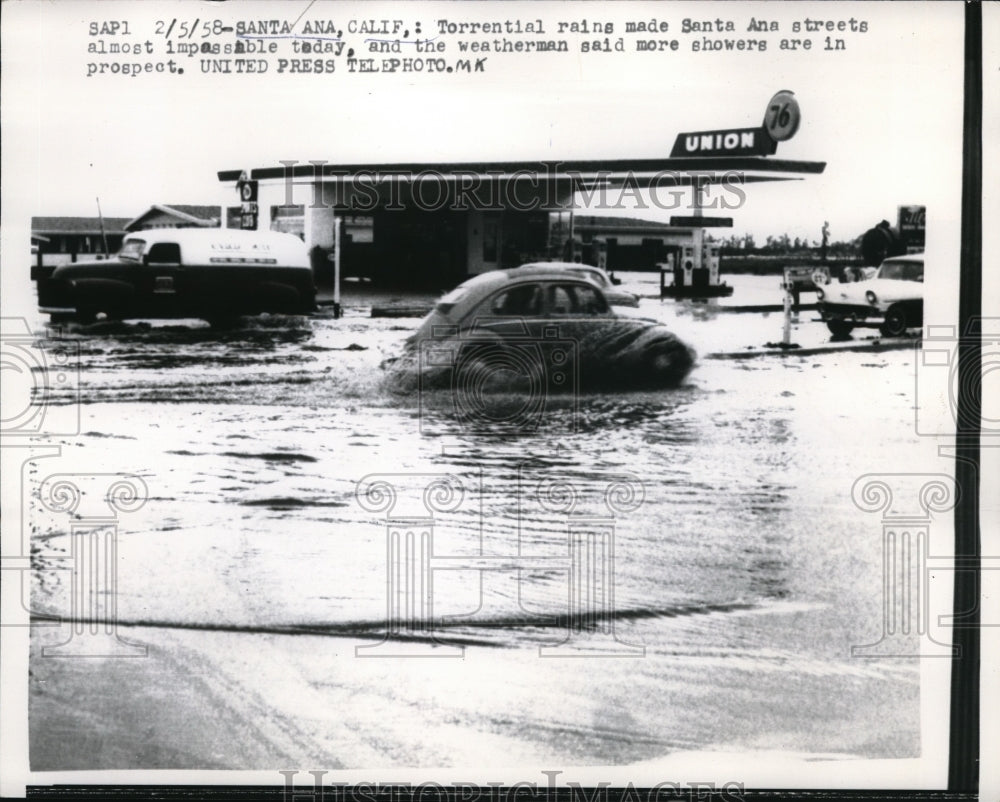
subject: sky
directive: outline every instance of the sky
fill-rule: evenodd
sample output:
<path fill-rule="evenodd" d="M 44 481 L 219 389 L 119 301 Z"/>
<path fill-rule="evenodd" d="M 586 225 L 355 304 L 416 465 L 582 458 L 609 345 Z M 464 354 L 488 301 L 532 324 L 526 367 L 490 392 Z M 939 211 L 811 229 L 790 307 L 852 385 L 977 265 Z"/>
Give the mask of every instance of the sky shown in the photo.
<path fill-rule="evenodd" d="M 207 3 L 197 0 L 135 4 L 28 0 L 4 5 L 3 158 L 5 224 L 27 225 L 32 215 L 96 215 L 96 197 L 107 216 L 133 217 L 155 203 L 236 204 L 235 187 L 218 183 L 217 170 L 274 166 L 287 159 L 355 162 L 639 158 L 668 156 L 677 133 L 759 125 L 769 98 L 780 89 L 794 90 L 803 115 L 797 135 L 779 146 L 777 157 L 827 162 L 825 173 L 798 182 L 752 186 L 735 217 L 733 233 L 818 238 L 826 220 L 833 240 L 852 239 L 885 217 L 894 222 L 898 205 L 927 204 L 929 224 L 957 222 L 962 130 L 962 5 L 943 3 L 725 3 L 581 3 L 365 4 L 316 1 Z M 88 44 L 109 37 L 89 36 L 89 23 L 128 18 L 132 35 L 115 40 L 154 41 L 157 21 L 210 17 L 232 20 L 285 19 L 359 20 L 402 17 L 436 33 L 436 20 L 542 19 L 549 34 L 560 20 L 615 22 L 612 41 L 624 33 L 625 20 L 665 20 L 682 47 L 675 53 L 577 53 L 578 38 L 569 38 L 571 53 L 489 57 L 486 71 L 477 75 L 346 74 L 302 76 L 201 74 L 199 57 L 176 57 L 185 75 L 87 76 Z M 713 20 L 719 16 L 735 21 L 736 33 L 706 34 L 710 38 L 755 38 L 745 27 L 751 17 L 779 22 L 766 53 L 691 53 L 689 43 L 702 37 L 680 34 L 684 18 Z M 778 51 L 779 39 L 806 37 L 792 32 L 792 23 L 808 18 L 850 21 L 867 21 L 867 33 L 844 34 L 847 50 L 826 53 L 816 32 L 810 52 Z M 590 213 L 617 213 L 666 220 L 672 212 L 650 209 L 630 212 L 591 209 Z M 443 37 L 450 56 L 458 56 L 454 38 Z"/>

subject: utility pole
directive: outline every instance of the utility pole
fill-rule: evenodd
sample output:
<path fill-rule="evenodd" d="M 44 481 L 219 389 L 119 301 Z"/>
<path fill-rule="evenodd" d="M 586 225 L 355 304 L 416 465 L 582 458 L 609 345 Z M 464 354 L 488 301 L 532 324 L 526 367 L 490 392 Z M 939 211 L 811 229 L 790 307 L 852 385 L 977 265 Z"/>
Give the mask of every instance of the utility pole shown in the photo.
<path fill-rule="evenodd" d="M 96 198 L 99 217 L 99 222 L 105 257 L 106 259 L 110 256 L 108 244 L 99 200 L 99 197 Z"/>

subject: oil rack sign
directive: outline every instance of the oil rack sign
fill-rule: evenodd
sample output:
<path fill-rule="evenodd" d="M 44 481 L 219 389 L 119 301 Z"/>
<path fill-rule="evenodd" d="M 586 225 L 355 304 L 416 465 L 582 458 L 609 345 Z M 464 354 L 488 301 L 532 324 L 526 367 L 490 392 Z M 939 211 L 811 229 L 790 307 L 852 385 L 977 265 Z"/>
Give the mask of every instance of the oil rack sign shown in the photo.
<path fill-rule="evenodd" d="M 921 205 L 911 205 L 898 207 L 898 230 L 908 250 L 923 250 L 925 245 L 926 222 L 926 207 Z"/>

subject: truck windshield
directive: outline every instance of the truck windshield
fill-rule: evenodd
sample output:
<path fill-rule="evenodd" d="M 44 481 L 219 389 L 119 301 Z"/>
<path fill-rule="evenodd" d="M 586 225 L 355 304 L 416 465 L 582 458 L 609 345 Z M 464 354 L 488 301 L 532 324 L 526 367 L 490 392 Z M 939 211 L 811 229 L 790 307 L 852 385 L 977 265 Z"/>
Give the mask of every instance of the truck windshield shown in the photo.
<path fill-rule="evenodd" d="M 123 244 L 118 254 L 119 259 L 131 261 L 140 262 L 142 257 L 142 253 L 145 245 L 145 241 L 141 239 L 127 239 Z"/>

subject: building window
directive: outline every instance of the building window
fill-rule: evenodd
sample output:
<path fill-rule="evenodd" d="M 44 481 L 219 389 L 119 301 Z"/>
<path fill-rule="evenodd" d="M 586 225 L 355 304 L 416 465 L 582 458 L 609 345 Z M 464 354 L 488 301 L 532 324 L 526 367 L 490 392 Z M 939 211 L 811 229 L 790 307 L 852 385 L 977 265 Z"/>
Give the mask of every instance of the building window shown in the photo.
<path fill-rule="evenodd" d="M 353 244 L 359 244 L 372 243 L 374 240 L 374 217 L 368 216 L 349 215 L 344 217 L 344 227 L 343 231 Z"/>

